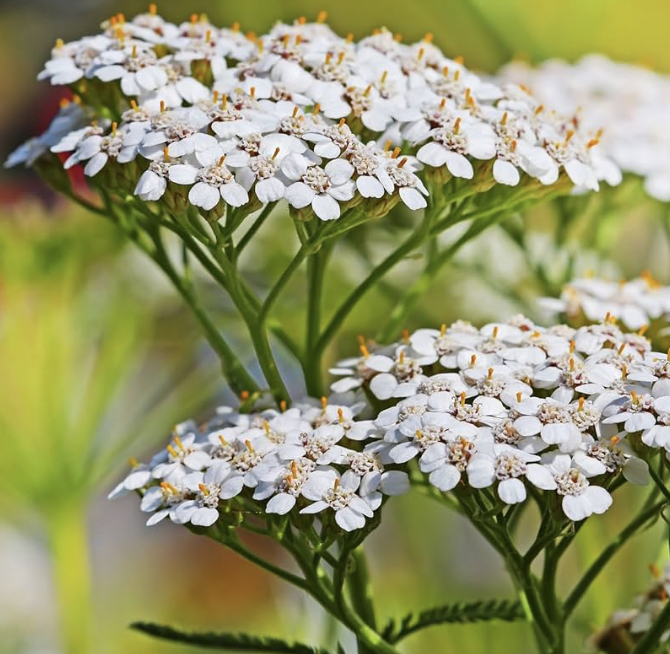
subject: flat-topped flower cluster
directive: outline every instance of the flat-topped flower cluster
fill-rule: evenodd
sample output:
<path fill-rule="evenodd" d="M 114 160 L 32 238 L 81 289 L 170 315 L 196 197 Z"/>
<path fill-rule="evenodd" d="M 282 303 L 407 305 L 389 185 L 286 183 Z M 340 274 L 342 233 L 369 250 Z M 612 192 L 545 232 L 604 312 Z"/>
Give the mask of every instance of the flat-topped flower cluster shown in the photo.
<path fill-rule="evenodd" d="M 347 531 L 362 527 L 382 505 L 385 496 L 403 494 L 415 483 L 443 491 L 477 492 L 494 486 L 502 507 L 525 501 L 529 493 L 558 493 L 564 514 L 573 522 L 607 510 L 613 501 L 607 487 L 620 474 L 633 483 L 646 484 L 649 473 L 645 457 L 658 447 L 670 452 L 670 362 L 666 353 L 653 352 L 649 341 L 642 334 L 622 332 L 613 318 L 575 330 L 563 324 L 544 328 L 519 315 L 505 323 L 491 323 L 479 329 L 462 321 L 437 329 L 421 329 L 386 347 L 361 344 L 361 356 L 340 362 L 331 372 L 342 377 L 333 384 L 334 398 L 350 397 L 348 403 L 306 401 L 288 409 L 246 414 L 222 407 L 215 419 L 198 429 L 192 422 L 177 426 L 172 443 L 147 465 L 138 465 L 113 494 L 140 489 L 143 510 L 151 512 L 150 525 L 168 516 L 176 523 L 213 524 L 228 501 L 237 496 L 253 503 L 260 512 L 284 514 L 333 512 L 336 523 Z"/>
<path fill-rule="evenodd" d="M 583 317 L 590 322 L 602 321 L 608 314 L 620 321 L 630 329 L 635 330 L 645 327 L 658 320 L 667 322 L 670 317 L 670 287 L 663 285 L 646 271 L 641 277 L 626 281 L 614 281 L 593 277 L 576 278 L 564 286 L 560 298 L 541 298 L 540 303 L 543 308 L 555 314 L 564 314 L 573 320 Z"/>
<path fill-rule="evenodd" d="M 258 204 L 286 199 L 295 210 L 310 210 L 324 221 L 340 217 L 342 210 L 366 199 L 385 202 L 388 207 L 400 199 L 412 210 L 425 207 L 428 190 L 417 173 L 425 166 L 445 172 L 432 178 L 442 183 L 451 176 L 470 180 L 480 171 L 489 184 L 518 185 L 524 175 L 548 186 L 557 182 L 563 169 L 575 186 L 596 190 L 600 179 L 615 180 L 616 166 L 598 153 L 599 130 L 585 129 L 549 110 L 518 85 L 488 83 L 467 69 L 459 58 L 449 59 L 433 44 L 431 34 L 415 44 L 404 44 L 385 28 L 357 42 L 337 35 L 323 22 L 278 24 L 266 35 L 243 34 L 238 27 L 217 28 L 201 15 L 179 26 L 165 21 L 152 10 L 127 22 L 121 14 L 102 24 L 103 33 L 68 43 L 58 41 L 39 78 L 73 89 L 76 102 L 65 104 L 46 132 L 15 151 L 7 164 L 33 163 L 48 151 L 66 155 L 65 168 L 80 164 L 91 178 L 106 170 L 111 186 L 150 202 L 160 200 L 171 188 L 188 196 L 189 204 L 209 212 L 222 202 L 233 207 L 258 208 Z"/>
<path fill-rule="evenodd" d="M 613 61 L 601 55 L 590 55 L 573 64 L 558 60 L 550 60 L 534 68 L 522 62 L 515 62 L 504 67 L 497 77 L 499 83 L 521 83 L 531 88 L 535 96 L 564 114 L 572 115 L 574 123 L 586 129 L 602 129 L 600 152 L 616 164 L 621 171 L 642 177 L 646 191 L 652 196 L 662 201 L 670 201 L 670 132 L 667 128 L 667 117 L 670 106 L 670 77 L 639 66 Z M 616 181 L 618 173 L 614 167 L 610 173 L 612 181 Z"/>

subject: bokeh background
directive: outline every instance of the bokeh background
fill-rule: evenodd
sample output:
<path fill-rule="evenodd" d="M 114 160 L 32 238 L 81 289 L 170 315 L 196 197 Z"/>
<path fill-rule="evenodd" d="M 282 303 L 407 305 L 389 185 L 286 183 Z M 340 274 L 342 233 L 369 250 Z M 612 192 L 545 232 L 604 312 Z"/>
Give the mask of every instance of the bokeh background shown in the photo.
<path fill-rule="evenodd" d="M 174 421 L 205 414 L 228 396 L 216 379 L 216 364 L 193 322 L 163 280 L 108 224 L 54 196 L 30 171 L 2 171 L 0 190 L 0 654 L 95 654 L 187 652 L 187 648 L 155 642 L 126 630 L 129 621 L 143 619 L 201 629 L 248 630 L 317 641 L 330 629 L 317 608 L 235 556 L 166 523 L 148 531 L 132 497 L 111 504 L 104 499 L 131 456 L 144 457 L 163 440 Z M 383 25 L 412 41 L 430 32 L 448 55 L 462 55 L 470 68 L 491 73 L 515 56 L 535 63 L 554 56 L 573 60 L 593 51 L 670 73 L 670 51 L 667 46 L 670 5 L 666 0 L 564 0 L 560 3 L 525 0 L 387 0 L 383 3 L 340 1 L 191 0 L 158 4 L 161 14 L 177 22 L 204 11 L 216 25 L 239 21 L 244 29 L 261 33 L 276 21 L 313 16 L 324 8 L 334 29 L 360 37 Z M 382 614 L 392 616 L 450 601 L 511 596 L 500 562 L 474 532 L 421 497 L 412 495 L 393 503 L 372 543 L 372 568 Z M 0 6 L 0 158 L 47 124 L 59 101 L 59 93 L 34 81 L 56 38 L 67 40 L 95 32 L 100 21 L 119 10 L 130 16 L 146 9 L 144 2 L 4 0 Z M 497 231 L 476 242 L 437 280 L 406 326 L 435 325 L 461 317 L 479 321 L 504 317 L 521 309 L 532 311 L 535 296 L 556 289 L 551 279 L 537 282 L 537 261 L 551 261 L 557 214 L 542 209 L 528 219 L 536 231 L 529 256 L 525 256 Z M 667 210 L 633 195 L 620 198 L 622 206 L 595 247 L 586 234 L 572 235 L 564 245 L 581 257 L 579 264 L 631 277 L 647 267 L 666 284 L 669 280 L 668 247 L 654 219 Z M 667 545 L 657 527 L 626 546 L 593 588 L 573 625 L 570 652 L 584 650 L 583 637 L 649 583 L 648 564 L 667 558 Z M 495 624 L 438 628 L 407 641 L 407 652 L 531 652 L 530 636 L 523 625 Z M 631 489 L 604 518 L 595 519 L 584 529 L 563 574 L 566 587 L 611 538 L 640 501 L 640 492 Z M 59 632 L 58 605 L 68 601 L 67 586 L 91 583 L 90 601 L 80 607 L 81 631 L 94 634 L 94 645 L 87 651 L 84 637 L 66 651 Z M 352 352 L 357 332 L 370 333 L 393 304 L 392 288 L 367 298 L 330 356 Z M 279 211 L 255 246 L 274 271 L 280 270 L 293 244 Z M 369 249 L 351 246 L 343 259 L 342 272 L 328 285 L 326 297 L 337 297 L 364 272 Z M 209 299 L 239 347 L 244 343 L 226 303 L 212 288 Z M 286 297 L 283 312 L 286 321 L 302 305 L 303 289 L 299 284 Z M 493 259 L 506 262 L 500 270 L 484 265 Z M 60 555 L 56 566 L 48 554 L 55 548 Z M 250 270 L 262 288 L 261 271 Z M 553 257 L 559 270 L 562 254 Z"/>

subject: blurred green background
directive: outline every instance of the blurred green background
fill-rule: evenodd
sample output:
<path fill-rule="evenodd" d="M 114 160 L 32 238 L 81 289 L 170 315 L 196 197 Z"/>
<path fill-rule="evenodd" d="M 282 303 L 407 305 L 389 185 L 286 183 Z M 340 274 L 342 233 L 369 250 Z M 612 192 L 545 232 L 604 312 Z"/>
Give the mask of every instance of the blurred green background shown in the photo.
<path fill-rule="evenodd" d="M 29 171 L 7 171 L 0 185 L 0 479 L 0 654 L 70 654 L 59 644 L 58 603 L 69 601 L 52 582 L 91 584 L 91 601 L 81 608 L 81 631 L 94 634 L 94 645 L 86 650 L 86 633 L 76 647 L 98 654 L 184 652 L 188 649 L 154 642 L 125 629 L 132 619 L 177 622 L 186 627 L 285 634 L 315 643 L 329 629 L 318 609 L 233 555 L 167 524 L 147 530 L 133 498 L 109 504 L 104 498 L 132 454 L 139 458 L 160 443 L 173 421 L 203 415 L 227 395 L 216 382 L 216 365 L 190 318 L 156 272 L 100 220 L 54 197 Z M 669 72 L 666 28 L 670 23 L 668 0 L 566 0 L 554 3 L 525 0 L 388 0 L 384 3 L 239 0 L 159 3 L 159 11 L 171 21 L 187 20 L 191 12 L 205 12 L 216 25 L 239 21 L 243 29 L 261 33 L 275 22 L 328 11 L 333 28 L 360 37 L 383 25 L 413 41 L 430 31 L 448 55 L 463 55 L 468 66 L 490 73 L 514 56 L 536 62 L 553 56 L 573 60 L 592 51 Z M 391 616 L 445 602 L 510 595 L 499 560 L 469 527 L 414 494 L 393 503 L 379 532 L 372 538 L 372 567 L 382 613 Z M 58 93 L 34 80 L 56 38 L 73 39 L 96 30 L 101 20 L 121 10 L 129 16 L 145 10 L 144 2 L 21 1 L 0 7 L 0 66 L 4 99 L 0 105 L 0 157 L 46 125 L 58 102 Z M 476 242 L 436 283 L 407 326 L 436 324 L 462 317 L 478 320 L 503 317 L 528 305 L 545 288 L 537 283 L 534 267 L 550 246 L 556 214 L 542 209 L 531 217 L 539 235 L 527 259 L 497 230 Z M 583 254 L 584 266 L 599 268 L 604 253 L 616 263 L 602 269 L 632 277 L 647 267 L 668 283 L 668 249 L 655 220 L 665 210 L 634 195 L 623 197 L 596 250 Z M 668 554 L 658 527 L 626 546 L 594 587 L 572 627 L 570 652 L 583 651 L 583 637 L 648 584 L 647 566 Z M 412 638 L 405 647 L 407 652 L 522 653 L 533 651 L 525 625 L 448 626 Z M 628 489 L 607 516 L 594 519 L 580 534 L 577 550 L 563 571 L 565 584 L 604 547 L 639 504 L 642 492 Z M 358 332 L 371 333 L 393 304 L 393 291 L 367 297 L 331 357 L 353 352 Z M 254 245 L 275 272 L 282 269 L 294 242 L 279 211 Z M 350 247 L 325 296 L 336 298 L 365 270 L 369 250 Z M 54 534 L 55 507 L 86 521 L 85 533 Z M 226 302 L 211 288 L 209 297 L 238 347 L 243 342 Z M 298 282 L 285 297 L 282 315 L 288 322 L 302 305 L 303 289 Z M 66 551 L 64 569 L 50 565 L 48 543 Z M 91 579 L 78 579 L 77 566 L 86 567 L 84 543 L 90 545 Z M 565 246 L 579 252 L 587 237 L 578 233 Z M 262 271 L 249 268 L 257 286 L 264 287 Z M 488 269 L 483 262 L 505 260 L 503 270 Z M 401 282 L 411 263 L 394 278 Z M 598 216 L 598 203 L 585 207 Z"/>

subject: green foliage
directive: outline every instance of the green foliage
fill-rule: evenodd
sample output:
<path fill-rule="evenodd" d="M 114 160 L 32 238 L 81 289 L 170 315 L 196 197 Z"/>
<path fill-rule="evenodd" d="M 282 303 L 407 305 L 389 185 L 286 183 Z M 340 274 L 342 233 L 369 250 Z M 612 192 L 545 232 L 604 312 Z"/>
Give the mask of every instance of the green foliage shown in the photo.
<path fill-rule="evenodd" d="M 139 622 L 131 624 L 131 628 L 151 636 L 166 640 L 208 648 L 242 652 L 266 652 L 288 654 L 328 654 L 327 650 L 298 643 L 290 643 L 279 638 L 253 636 L 245 634 L 219 633 L 210 632 L 204 633 L 187 633 L 168 626 L 163 626 L 150 623 Z"/>
<path fill-rule="evenodd" d="M 390 620 L 382 633 L 383 637 L 391 643 L 395 643 L 416 632 L 425 628 L 445 624 L 460 624 L 498 620 L 510 622 L 525 619 L 522 604 L 518 601 L 493 599 L 470 602 L 459 602 L 425 610 L 417 614 L 409 613 L 399 621 Z"/>

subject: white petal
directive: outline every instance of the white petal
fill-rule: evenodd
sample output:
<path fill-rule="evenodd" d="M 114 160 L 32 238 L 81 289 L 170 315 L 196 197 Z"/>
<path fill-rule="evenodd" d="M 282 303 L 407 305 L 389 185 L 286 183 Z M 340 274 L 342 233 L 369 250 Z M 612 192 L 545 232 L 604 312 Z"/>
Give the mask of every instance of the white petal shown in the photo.
<path fill-rule="evenodd" d="M 239 184 L 235 182 L 231 182 L 221 186 L 220 193 L 221 196 L 227 204 L 233 207 L 239 207 L 249 202 L 249 197 L 247 191 Z"/>
<path fill-rule="evenodd" d="M 195 206 L 200 207 L 206 210 L 211 210 L 217 205 L 221 197 L 220 193 L 218 189 L 208 184 L 201 182 L 199 182 L 193 186 L 189 192 L 189 201 Z"/>
<path fill-rule="evenodd" d="M 498 494 L 501 500 L 507 504 L 516 504 L 525 501 L 527 495 L 525 486 L 521 480 L 515 478 L 511 478 L 500 482 L 498 488 Z"/>
<path fill-rule="evenodd" d="M 290 511 L 296 504 L 296 498 L 288 493 L 281 493 L 271 498 L 266 507 L 266 513 L 273 513 L 281 515 L 284 515 Z"/>
<path fill-rule="evenodd" d="M 520 176 L 517 168 L 511 163 L 505 160 L 497 159 L 493 165 L 493 176 L 498 183 L 510 186 L 517 186 L 520 180 Z"/>
<path fill-rule="evenodd" d="M 285 192 L 285 198 L 291 206 L 300 209 L 310 205 L 316 195 L 315 191 L 302 182 L 296 182 L 287 188 Z"/>
<path fill-rule="evenodd" d="M 447 464 L 430 473 L 429 478 L 430 483 L 437 487 L 438 489 L 446 492 L 454 488 L 460 480 L 460 473 L 455 466 Z"/>
<path fill-rule="evenodd" d="M 322 193 L 314 197 L 311 204 L 316 215 L 322 220 L 331 220 L 339 218 L 340 214 L 340 207 L 338 202 L 327 193 Z"/>

